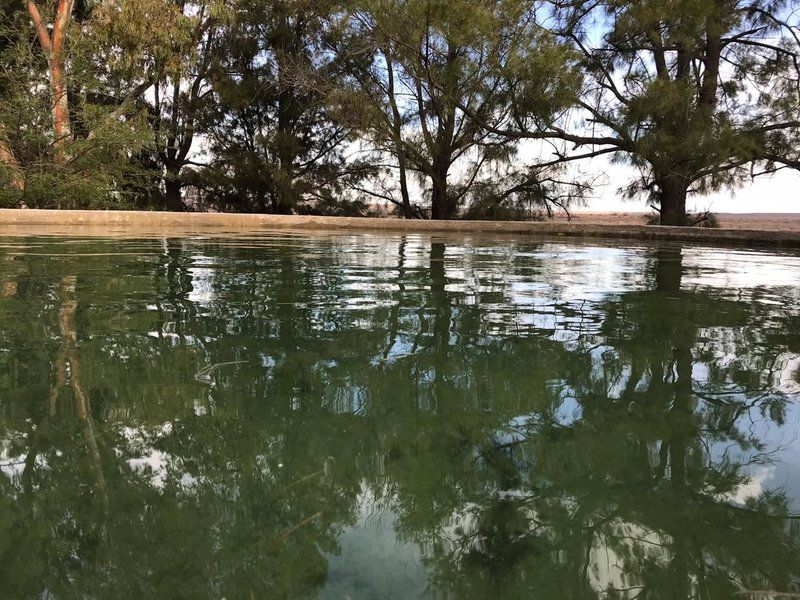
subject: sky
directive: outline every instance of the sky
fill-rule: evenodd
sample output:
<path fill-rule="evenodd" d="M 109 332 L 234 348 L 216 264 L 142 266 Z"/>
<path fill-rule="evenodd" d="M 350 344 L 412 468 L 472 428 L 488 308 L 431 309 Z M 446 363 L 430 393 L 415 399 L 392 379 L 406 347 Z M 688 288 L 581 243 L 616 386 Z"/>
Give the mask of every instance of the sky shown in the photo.
<path fill-rule="evenodd" d="M 770 176 L 762 176 L 743 186 L 695 198 L 690 197 L 686 208 L 691 211 L 710 211 L 716 213 L 800 213 L 800 172 L 784 170 Z M 572 209 L 577 211 L 608 212 L 622 211 L 631 212 L 651 212 L 643 199 L 626 200 L 617 191 L 636 178 L 636 172 L 628 166 L 610 163 L 605 157 L 581 164 L 582 170 L 592 176 L 602 175 L 586 207 Z M 596 21 L 589 31 L 592 46 L 596 48 L 604 45 L 602 39 L 611 22 Z M 800 13 L 789 5 L 779 16 L 797 26 Z M 528 160 L 536 155 L 545 160 L 554 158 L 546 155 L 543 145 L 538 151 L 531 148 L 520 153 Z M 722 73 L 730 73 L 730 65 L 723 64 Z M 763 40 L 777 42 L 777 37 Z"/>
<path fill-rule="evenodd" d="M 800 172 L 784 169 L 772 175 L 761 176 L 738 187 L 702 196 L 689 197 L 686 208 L 691 212 L 708 211 L 715 213 L 800 213 Z M 644 197 L 625 199 L 619 190 L 637 178 L 638 172 L 631 166 L 621 162 L 613 163 L 609 158 L 600 156 L 589 160 L 578 161 L 570 165 L 566 179 L 581 179 L 595 182 L 587 198 L 587 204 L 581 207 L 571 206 L 571 212 L 651 212 Z M 552 160 L 556 157 L 552 146 L 542 142 L 526 140 L 521 143 L 513 166 L 531 165 Z M 569 153 L 569 145 L 559 144 L 560 152 Z M 454 169 L 454 181 L 464 166 Z"/>
<path fill-rule="evenodd" d="M 785 170 L 770 176 L 762 176 L 741 187 L 691 199 L 687 207 L 691 210 L 710 210 L 716 213 L 800 213 L 800 172 Z M 602 159 L 596 159 L 582 167 L 587 172 L 601 176 L 587 206 L 579 210 L 608 212 L 606 211 L 649 212 L 644 199 L 628 200 L 622 198 L 618 192 L 619 188 L 623 187 L 635 177 L 635 172 L 628 166 L 610 163 Z"/>

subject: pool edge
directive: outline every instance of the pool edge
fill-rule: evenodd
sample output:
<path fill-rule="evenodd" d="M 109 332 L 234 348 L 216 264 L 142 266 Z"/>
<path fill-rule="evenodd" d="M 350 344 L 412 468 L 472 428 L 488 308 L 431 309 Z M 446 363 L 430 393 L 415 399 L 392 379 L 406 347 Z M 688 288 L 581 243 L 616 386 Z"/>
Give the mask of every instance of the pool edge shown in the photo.
<path fill-rule="evenodd" d="M 479 221 L 430 221 L 387 218 L 296 216 L 228 213 L 191 213 L 136 211 L 121 211 L 13 209 L 0 209 L 0 233 L 37 234 L 28 227 L 64 228 L 59 233 L 68 234 L 75 229 L 89 230 L 88 233 L 117 235 L 137 232 L 214 233 L 256 232 L 260 230 L 290 229 L 303 230 L 444 233 L 464 233 L 530 236 L 557 236 L 583 238 L 609 238 L 650 241 L 675 241 L 717 244 L 749 244 L 778 247 L 800 247 L 800 233 L 788 231 L 695 228 L 639 225 L 619 225 L 561 222 Z"/>

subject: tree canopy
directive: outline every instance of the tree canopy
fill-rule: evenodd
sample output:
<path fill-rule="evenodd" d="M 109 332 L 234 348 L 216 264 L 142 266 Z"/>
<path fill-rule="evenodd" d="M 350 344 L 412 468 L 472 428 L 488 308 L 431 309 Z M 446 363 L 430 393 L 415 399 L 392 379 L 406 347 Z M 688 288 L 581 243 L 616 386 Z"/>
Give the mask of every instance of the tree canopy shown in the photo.
<path fill-rule="evenodd" d="M 111 207 L 287 213 L 368 214 L 370 206 L 386 205 L 407 218 L 529 218 L 580 202 L 593 183 L 582 175 L 580 164 L 597 157 L 627 163 L 635 175 L 619 193 L 641 199 L 660 211 L 662 224 L 685 225 L 687 198 L 738 185 L 752 177 L 800 167 L 800 24 L 797 0 L 488 0 L 242 0 L 30 0 L 0 2 L 0 171 L 2 204 L 47 207 Z"/>

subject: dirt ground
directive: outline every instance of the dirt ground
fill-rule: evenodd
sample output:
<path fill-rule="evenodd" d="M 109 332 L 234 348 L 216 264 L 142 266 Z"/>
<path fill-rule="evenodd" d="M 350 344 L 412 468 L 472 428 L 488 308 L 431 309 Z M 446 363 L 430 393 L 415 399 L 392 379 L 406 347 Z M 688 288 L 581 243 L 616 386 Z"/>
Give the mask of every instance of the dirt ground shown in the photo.
<path fill-rule="evenodd" d="M 743 230 L 787 231 L 800 233 L 800 213 L 753 213 L 747 214 L 717 213 L 721 228 Z M 649 214 L 633 212 L 573 212 L 572 217 L 572 223 L 623 225 L 642 225 Z M 555 220 L 566 220 L 566 216 L 562 215 Z"/>

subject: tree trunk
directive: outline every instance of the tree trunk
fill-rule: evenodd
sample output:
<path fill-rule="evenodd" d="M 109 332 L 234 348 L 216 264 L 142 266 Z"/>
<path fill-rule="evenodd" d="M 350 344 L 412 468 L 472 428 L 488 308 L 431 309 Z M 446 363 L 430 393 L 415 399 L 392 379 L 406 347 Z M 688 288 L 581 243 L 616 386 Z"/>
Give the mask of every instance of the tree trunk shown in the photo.
<path fill-rule="evenodd" d="M 723 46 L 722 37 L 725 28 L 720 21 L 722 9 L 720 0 L 714 2 L 716 10 L 706 21 L 706 41 L 705 56 L 703 61 L 704 71 L 699 92 L 698 103 L 705 125 L 710 126 L 718 103 L 717 92 L 718 94 L 720 64 Z"/>
<path fill-rule="evenodd" d="M 413 219 L 414 216 L 410 200 L 410 197 L 407 180 L 407 169 L 405 157 L 403 153 L 404 151 L 401 147 L 397 149 L 398 151 L 399 175 L 403 214 L 405 219 Z"/>
<path fill-rule="evenodd" d="M 65 150 L 65 145 L 71 134 L 65 67 L 64 53 L 67 29 L 73 12 L 74 0 L 59 0 L 51 35 L 43 21 L 37 5 L 33 0 L 28 0 L 27 7 L 37 33 L 40 45 L 47 59 L 51 89 L 55 159 L 57 163 L 64 163 L 69 159 Z"/>
<path fill-rule="evenodd" d="M 182 184 L 180 177 L 179 170 L 171 169 L 167 169 L 165 181 L 165 197 L 167 210 L 172 211 L 184 211 L 185 207 L 182 201 Z"/>
<path fill-rule="evenodd" d="M 438 177 L 433 177 L 432 202 L 432 207 L 431 218 L 434 220 L 445 220 L 450 219 L 450 216 L 447 204 L 447 193 L 446 184 Z"/>
<path fill-rule="evenodd" d="M 291 214 L 294 206 L 294 196 L 292 188 L 292 179 L 290 163 L 282 159 L 279 164 L 278 175 L 275 179 L 276 191 L 273 197 L 272 213 L 286 215 Z"/>
<path fill-rule="evenodd" d="M 295 129 L 298 117 L 298 109 L 294 94 L 294 84 L 292 80 L 292 66 L 298 54 L 298 40 L 299 30 L 294 27 L 289 16 L 283 12 L 286 8 L 280 3 L 281 25 L 273 43 L 273 49 L 276 55 L 278 95 L 277 100 L 277 131 L 274 142 L 278 166 L 277 172 L 274 177 L 276 192 L 273 198 L 273 212 L 279 214 L 291 214 L 298 203 L 294 186 L 296 176 L 295 171 L 297 155 Z"/>
<path fill-rule="evenodd" d="M 660 179 L 659 186 L 661 188 L 660 207 L 660 224 L 671 226 L 686 226 L 686 203 L 688 192 L 688 185 L 686 181 L 682 176 L 672 174 Z"/>
<path fill-rule="evenodd" d="M 389 49 L 385 49 L 384 53 L 387 69 L 387 94 L 392 114 L 390 124 L 393 142 L 398 161 L 400 189 L 401 194 L 403 214 L 405 219 L 413 219 L 413 214 L 407 180 L 407 172 L 406 155 L 402 135 L 402 117 L 397 103 L 395 91 L 395 82 L 394 69 L 392 55 Z"/>
<path fill-rule="evenodd" d="M 283 90 L 279 93 L 278 104 L 278 123 L 276 141 L 277 148 L 278 168 L 273 180 L 276 188 L 273 203 L 273 212 L 277 214 L 291 214 L 295 206 L 296 202 L 294 187 L 294 178 L 295 158 L 293 122 L 293 100 L 288 90 Z"/>
<path fill-rule="evenodd" d="M 448 220 L 453 218 L 455 211 L 448 195 L 448 189 L 447 180 L 449 168 L 449 164 L 445 161 L 435 161 L 432 178 L 432 207 L 431 218 L 434 220 Z"/>
<path fill-rule="evenodd" d="M 54 55 L 50 62 L 50 76 L 53 101 L 54 145 L 56 163 L 63 163 L 67 161 L 68 157 L 65 150 L 65 145 L 71 134 L 68 99 L 63 66 L 60 56 Z"/>

